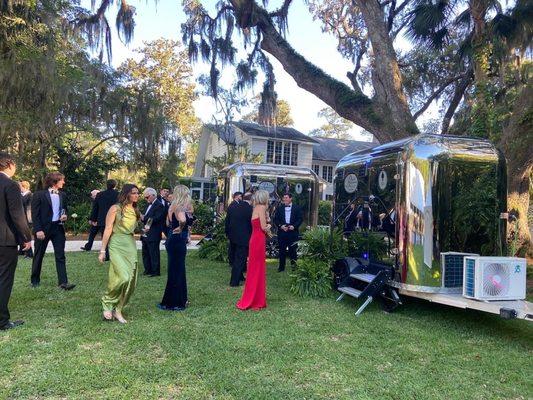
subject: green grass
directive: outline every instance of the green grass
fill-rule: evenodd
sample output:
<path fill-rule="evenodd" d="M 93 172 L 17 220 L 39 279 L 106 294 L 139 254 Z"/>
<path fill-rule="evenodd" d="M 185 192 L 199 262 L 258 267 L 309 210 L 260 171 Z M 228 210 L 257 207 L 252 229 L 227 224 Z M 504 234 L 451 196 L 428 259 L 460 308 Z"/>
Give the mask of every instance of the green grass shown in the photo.
<path fill-rule="evenodd" d="M 68 253 L 67 258 L 70 280 L 79 285 L 71 293 L 56 289 L 56 276 L 51 255 L 46 255 L 41 288 L 29 288 L 29 261 L 20 261 L 10 307 L 13 318 L 25 318 L 24 327 L 0 333 L 0 398 L 20 399 L 320 399 L 524 399 L 533 397 L 533 325 L 523 321 L 505 321 L 496 316 L 411 300 L 393 314 L 384 314 L 377 305 L 372 305 L 358 318 L 353 317 L 357 301 L 349 299 L 336 304 L 333 291 L 330 298 L 317 300 L 297 298 L 290 294 L 288 274 L 277 274 L 274 264 L 268 268 L 268 308 L 259 312 L 237 310 L 234 305 L 242 290 L 228 287 L 229 269 L 226 265 L 202 260 L 192 253 L 187 260 L 190 308 L 180 313 L 167 313 L 154 308 L 162 295 L 166 279 L 140 276 L 136 292 L 124 314 L 131 320 L 127 326 L 101 321 L 100 299 L 105 286 L 107 267 L 96 263 L 96 254 Z"/>

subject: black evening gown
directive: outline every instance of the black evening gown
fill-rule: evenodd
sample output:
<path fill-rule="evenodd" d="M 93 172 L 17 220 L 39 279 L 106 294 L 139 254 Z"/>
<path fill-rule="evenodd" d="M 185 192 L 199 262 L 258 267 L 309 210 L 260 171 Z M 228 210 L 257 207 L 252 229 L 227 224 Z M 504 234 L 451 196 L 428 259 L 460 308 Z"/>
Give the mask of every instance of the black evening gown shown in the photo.
<path fill-rule="evenodd" d="M 168 310 L 183 310 L 186 306 L 188 298 L 187 293 L 185 262 L 189 232 L 189 227 L 194 219 L 186 213 L 186 224 L 180 234 L 172 234 L 172 230 L 179 226 L 179 222 L 173 213 L 168 237 L 165 244 L 168 257 L 168 275 L 167 282 L 163 298 L 160 304 L 160 308 Z"/>

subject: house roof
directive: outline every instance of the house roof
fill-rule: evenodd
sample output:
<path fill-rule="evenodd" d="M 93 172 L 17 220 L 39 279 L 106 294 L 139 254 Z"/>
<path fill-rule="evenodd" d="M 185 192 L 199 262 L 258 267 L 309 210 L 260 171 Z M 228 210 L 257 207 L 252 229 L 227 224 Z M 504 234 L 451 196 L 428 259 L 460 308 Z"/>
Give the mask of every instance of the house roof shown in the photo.
<path fill-rule="evenodd" d="M 313 144 L 318 143 L 315 139 L 304 134 L 293 128 L 276 126 L 265 126 L 249 122 L 241 122 L 232 122 L 232 124 L 249 135 L 252 136 L 284 140 L 291 140 L 305 142 Z"/>
<path fill-rule="evenodd" d="M 371 142 L 350 140 L 317 137 L 315 138 L 318 143 L 313 146 L 313 160 L 330 161 L 338 162 L 342 158 L 347 155 L 354 152 L 371 148 L 379 144 L 375 142 Z"/>

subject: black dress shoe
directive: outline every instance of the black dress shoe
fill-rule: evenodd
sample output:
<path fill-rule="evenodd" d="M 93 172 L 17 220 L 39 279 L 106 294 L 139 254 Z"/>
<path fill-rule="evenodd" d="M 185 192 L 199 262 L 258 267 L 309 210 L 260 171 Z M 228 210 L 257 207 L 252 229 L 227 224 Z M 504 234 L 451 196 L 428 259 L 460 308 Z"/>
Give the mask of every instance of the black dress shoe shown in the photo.
<path fill-rule="evenodd" d="M 83 246 L 79 248 L 83 251 L 91 251 L 88 249 L 84 246 Z"/>
<path fill-rule="evenodd" d="M 149 277 L 156 277 L 160 276 L 160 274 L 149 274 Z"/>
<path fill-rule="evenodd" d="M 74 289 L 77 286 L 74 284 L 69 283 L 65 283 L 58 286 L 59 288 L 64 290 L 67 291 Z"/>
<path fill-rule="evenodd" d="M 284 267 L 283 269 L 278 268 L 278 272 L 282 272 L 285 271 Z"/>
<path fill-rule="evenodd" d="M 40 285 L 41 284 L 36 282 L 36 283 L 31 282 L 33 283 L 30 283 L 30 286 L 33 288 L 38 288 Z"/>
<path fill-rule="evenodd" d="M 8 321 L 4 326 L 0 327 L 0 330 L 5 330 L 12 329 L 21 325 L 24 324 L 24 321 L 20 320 L 15 320 L 17 321 Z"/>

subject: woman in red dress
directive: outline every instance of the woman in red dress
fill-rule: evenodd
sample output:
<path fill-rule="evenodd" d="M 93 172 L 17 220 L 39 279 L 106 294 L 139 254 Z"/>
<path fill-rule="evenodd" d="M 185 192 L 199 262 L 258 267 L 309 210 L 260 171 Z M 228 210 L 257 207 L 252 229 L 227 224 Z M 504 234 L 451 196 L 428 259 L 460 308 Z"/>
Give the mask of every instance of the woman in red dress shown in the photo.
<path fill-rule="evenodd" d="M 253 309 L 257 310 L 266 307 L 266 250 L 265 246 L 266 242 L 266 232 L 270 231 L 270 226 L 267 222 L 267 211 L 269 199 L 269 192 L 262 190 L 258 190 L 252 197 L 253 206 L 254 206 L 251 220 L 252 226 L 252 233 L 249 244 L 247 274 L 243 293 L 241 298 L 236 305 L 240 310 Z"/>

